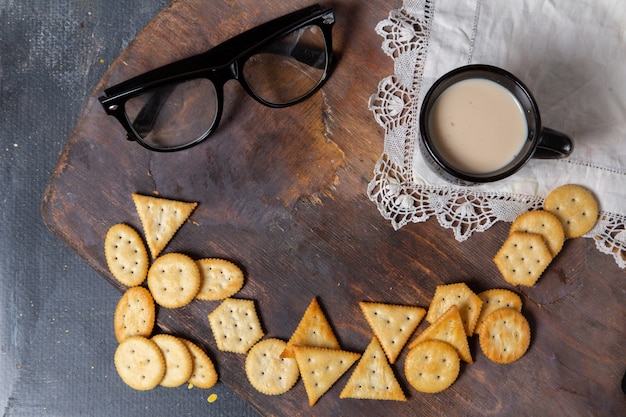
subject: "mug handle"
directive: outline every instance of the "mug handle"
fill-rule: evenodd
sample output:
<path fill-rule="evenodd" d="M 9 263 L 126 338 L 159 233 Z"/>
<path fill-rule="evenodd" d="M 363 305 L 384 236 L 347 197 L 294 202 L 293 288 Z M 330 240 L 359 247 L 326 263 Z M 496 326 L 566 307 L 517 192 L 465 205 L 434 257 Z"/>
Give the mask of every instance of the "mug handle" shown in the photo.
<path fill-rule="evenodd" d="M 567 157 L 570 155 L 573 149 L 573 143 L 570 137 L 565 134 L 549 128 L 542 128 L 538 144 L 534 154 L 533 153 L 533 158 L 540 159 L 559 159 Z"/>

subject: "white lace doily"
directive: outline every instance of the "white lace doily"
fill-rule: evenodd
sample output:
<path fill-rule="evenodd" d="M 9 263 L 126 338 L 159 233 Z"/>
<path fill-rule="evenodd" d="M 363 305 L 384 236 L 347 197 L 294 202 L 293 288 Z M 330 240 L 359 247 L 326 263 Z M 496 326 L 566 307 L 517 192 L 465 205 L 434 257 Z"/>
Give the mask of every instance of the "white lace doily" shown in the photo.
<path fill-rule="evenodd" d="M 389 17 L 378 24 L 375 31 L 383 37 L 382 49 L 394 62 L 394 74 L 382 80 L 376 93 L 371 96 L 369 106 L 385 133 L 384 148 L 367 191 L 370 199 L 377 204 L 380 212 L 397 230 L 410 222 L 423 222 L 434 215 L 443 227 L 451 229 L 458 241 L 465 241 L 475 232 L 485 231 L 498 221 L 510 222 L 524 211 L 540 208 L 547 193 L 560 184 L 577 183 L 591 190 L 600 202 L 601 215 L 595 227 L 585 237 L 595 239 L 597 249 L 612 256 L 621 269 L 626 267 L 626 82 L 626 4 L 619 0 L 585 2 L 530 0 L 404 0 L 402 7 L 389 13 Z M 533 160 L 517 174 L 506 180 L 476 187 L 458 187 L 446 183 L 427 169 L 418 149 L 419 128 L 418 124 L 421 101 L 432 82 L 451 69 L 470 63 L 482 63 L 500 66 L 518 75 L 533 91 L 539 104 L 544 125 L 566 132 L 574 138 L 574 151 L 570 158 L 556 161 Z"/>

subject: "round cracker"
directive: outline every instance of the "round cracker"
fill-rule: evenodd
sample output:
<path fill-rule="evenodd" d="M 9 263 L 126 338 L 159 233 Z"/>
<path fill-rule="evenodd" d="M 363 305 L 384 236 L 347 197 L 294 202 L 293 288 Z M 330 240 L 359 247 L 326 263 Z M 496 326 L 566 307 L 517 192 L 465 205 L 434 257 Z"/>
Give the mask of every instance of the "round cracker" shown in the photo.
<path fill-rule="evenodd" d="M 167 308 L 177 308 L 185 306 L 193 300 L 199 291 L 201 278 L 198 266 L 194 260 L 184 254 L 176 253 L 171 253 L 158 257 L 148 271 L 148 286 L 156 303 Z"/>
<path fill-rule="evenodd" d="M 149 390 L 155 388 L 162 381 L 166 367 L 165 360 L 161 351 L 155 342 L 142 336 L 134 336 L 125 340 L 118 345 L 114 357 L 114 363 L 117 371 L 122 380 L 133 389 L 140 390 Z"/>
<path fill-rule="evenodd" d="M 515 361 L 522 357 L 526 352 L 530 343 L 530 327 L 528 322 L 524 316 L 518 311 L 512 308 L 501 308 L 489 314 L 482 323 L 479 334 L 479 341 L 481 349 L 488 358 L 496 363 L 507 364 Z"/>
<path fill-rule="evenodd" d="M 433 393 L 441 392 L 450 386 L 455 381 L 458 376 L 460 368 L 460 360 L 458 355 L 456 349 L 449 344 L 438 340 L 427 340 L 418 344 L 409 351 L 405 360 L 405 375 L 410 385 L 420 392 Z"/>
<path fill-rule="evenodd" d="M 109 229 L 106 235 L 104 245 L 105 256 L 108 268 L 114 277 L 123 284 L 130 287 L 139 285 L 145 280 L 149 266 L 149 260 L 147 250 L 139 233 L 130 226 L 125 224 L 120 223 L 113 226 Z"/>
<path fill-rule="evenodd" d="M 273 338 L 269 338 L 259 342 L 251 348 L 246 357 L 245 369 L 248 379 L 252 386 L 260 392 L 267 395 L 277 395 L 282 394 L 290 390 L 295 384 L 299 377 L 299 370 L 295 359 L 279 357 L 287 345 L 285 341 Z"/>
<path fill-rule="evenodd" d="M 200 271 L 202 279 L 200 289 L 196 297 L 201 300 L 221 300 L 230 297 L 238 292 L 242 287 L 244 283 L 244 278 L 243 271 L 235 264 L 227 260 L 216 258 L 209 258 L 205 259 L 201 259 L 197 261 Z"/>
<path fill-rule="evenodd" d="M 116 307 L 114 314 L 114 330 L 117 341 L 121 342 L 131 336 L 140 336 L 149 337 L 152 333 L 155 321 L 156 314 L 154 301 L 152 295 L 146 288 L 137 286 L 129 288 L 121 297 Z"/>
<path fill-rule="evenodd" d="M 506 307 L 514 309 L 521 312 L 522 308 L 522 300 L 520 296 L 514 292 L 506 289 L 499 289 L 489 289 L 478 294 L 478 296 L 483 302 L 476 328 L 476 333 L 479 333 L 479 328 L 482 324 L 485 318 L 493 311 Z"/>
<path fill-rule="evenodd" d="M 566 238 L 574 238 L 582 236 L 591 230 L 596 222 L 598 217 L 598 205 L 593 195 L 587 190 L 579 185 L 569 184 L 558 187 L 549 193 L 544 202 L 544 209 L 552 213 L 559 218 L 563 226 Z"/>
<path fill-rule="evenodd" d="M 187 347 L 193 359 L 193 371 L 188 381 L 190 384 L 199 388 L 207 389 L 212 387 L 218 382 L 218 374 L 212 361 L 204 350 L 189 340 L 181 339 Z"/>
<path fill-rule="evenodd" d="M 192 374 L 193 370 L 193 360 L 190 352 L 185 343 L 181 340 L 174 336 L 166 334 L 160 334 L 152 337 L 152 339 L 158 346 L 163 354 L 166 365 L 166 371 L 160 385 L 166 387 L 177 387 L 188 381 Z"/>
<path fill-rule="evenodd" d="M 539 234 L 543 237 L 552 255 L 555 256 L 559 253 L 563 246 L 565 238 L 563 226 L 559 218 L 550 212 L 545 210 L 534 210 L 522 214 L 511 224 L 510 232 L 523 232 Z"/>

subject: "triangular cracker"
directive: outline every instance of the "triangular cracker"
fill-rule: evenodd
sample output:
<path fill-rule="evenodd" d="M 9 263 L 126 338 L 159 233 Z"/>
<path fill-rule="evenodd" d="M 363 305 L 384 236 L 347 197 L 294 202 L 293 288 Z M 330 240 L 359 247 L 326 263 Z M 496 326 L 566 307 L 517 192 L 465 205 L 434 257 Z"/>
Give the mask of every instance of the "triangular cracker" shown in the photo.
<path fill-rule="evenodd" d="M 360 302 L 359 304 L 366 319 L 380 343 L 390 363 L 394 364 L 404 346 L 427 312 L 424 308 L 419 307 L 367 302 Z"/>
<path fill-rule="evenodd" d="M 469 363 L 473 363 L 466 334 L 458 307 L 454 304 L 438 319 L 421 333 L 418 336 L 414 341 L 410 343 L 409 348 L 411 349 L 421 342 L 427 340 L 439 340 L 447 343 L 453 346 L 457 351 L 461 359 Z"/>
<path fill-rule="evenodd" d="M 339 349 L 340 345 L 327 319 L 318 303 L 316 298 L 313 298 L 310 304 L 307 308 L 296 329 L 289 340 L 285 349 L 281 355 L 281 358 L 294 358 L 293 346 L 297 345 L 301 346 L 320 347 L 332 349 Z"/>
<path fill-rule="evenodd" d="M 397 380 L 378 339 L 374 337 L 365 351 L 341 393 L 340 398 L 387 400 L 406 401 L 406 397 L 402 389 Z"/>
<path fill-rule="evenodd" d="M 328 391 L 335 382 L 359 359 L 361 355 L 357 353 L 334 349 L 300 346 L 294 346 L 293 349 L 296 361 L 298 365 L 308 398 L 310 406 L 314 405 L 324 393 Z"/>
<path fill-rule="evenodd" d="M 471 336 L 474 332 L 482 304 L 482 301 L 464 282 L 437 286 L 436 290 L 428 310 L 425 320 L 432 324 L 453 305 L 457 305 L 467 336 Z"/>
<path fill-rule="evenodd" d="M 142 195 L 133 193 L 132 197 L 143 227 L 145 237 L 153 259 L 155 259 L 165 247 L 179 229 L 189 217 L 197 205 L 195 202 L 190 203 Z"/>

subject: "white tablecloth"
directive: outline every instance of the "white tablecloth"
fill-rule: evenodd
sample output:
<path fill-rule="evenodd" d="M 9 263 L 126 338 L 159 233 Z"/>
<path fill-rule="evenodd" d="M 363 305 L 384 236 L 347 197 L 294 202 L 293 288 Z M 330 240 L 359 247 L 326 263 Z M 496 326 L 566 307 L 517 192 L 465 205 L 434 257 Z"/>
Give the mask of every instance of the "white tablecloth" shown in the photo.
<path fill-rule="evenodd" d="M 404 0 L 402 7 L 389 13 L 389 17 L 378 24 L 376 30 L 383 38 L 382 49 L 394 62 L 394 74 L 382 80 L 376 93 L 372 95 L 369 106 L 385 133 L 384 149 L 368 188 L 368 196 L 377 204 L 381 214 L 397 228 L 435 216 L 443 227 L 452 229 L 457 241 L 467 240 L 474 232 L 486 230 L 498 221 L 511 221 L 524 211 L 541 207 L 545 196 L 557 186 L 568 183 L 580 184 L 590 190 L 599 201 L 601 216 L 595 228 L 585 236 L 594 239 L 599 250 L 612 256 L 621 268 L 626 268 L 626 5 L 623 0 L 421 0 Z M 543 125 L 567 133 L 574 140 L 574 151 L 569 158 L 561 160 L 531 160 L 519 173 L 503 181 L 472 187 L 452 186 L 435 175 L 426 165 L 419 152 L 419 110 L 423 97 L 434 81 L 449 70 L 472 62 L 499 66 L 517 75 L 533 92 L 540 108 Z"/>

